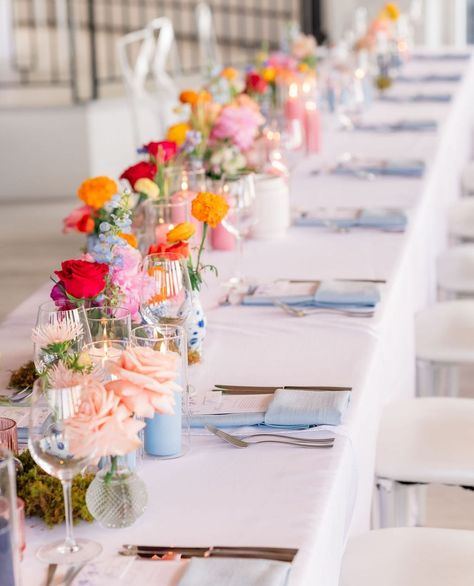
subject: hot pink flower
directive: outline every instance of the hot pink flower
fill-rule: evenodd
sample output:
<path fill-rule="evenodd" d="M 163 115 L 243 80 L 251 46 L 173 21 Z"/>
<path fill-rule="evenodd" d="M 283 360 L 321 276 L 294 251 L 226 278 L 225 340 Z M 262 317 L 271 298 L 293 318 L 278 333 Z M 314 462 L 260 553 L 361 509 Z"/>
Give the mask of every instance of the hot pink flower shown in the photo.
<path fill-rule="evenodd" d="M 135 419 L 132 412 L 122 403 L 120 399 L 113 391 L 97 381 L 91 379 L 87 382 L 87 393 L 82 399 L 77 413 L 69 419 L 67 424 L 71 434 L 71 449 L 77 456 L 86 455 L 95 450 L 96 459 L 109 455 L 117 456 L 126 454 L 135 450 L 142 445 L 137 433 L 145 426 L 144 422 Z"/>
<path fill-rule="evenodd" d="M 107 363 L 108 371 L 118 379 L 107 382 L 107 388 L 113 390 L 127 408 L 140 417 L 153 417 L 155 412 L 169 414 L 173 414 L 174 398 L 174 392 L 182 389 L 175 382 L 178 364 L 180 358 L 178 354 L 173 352 L 162 353 L 149 347 L 134 347 L 124 350 L 118 363 L 112 362 Z"/>
<path fill-rule="evenodd" d="M 259 126 L 263 124 L 264 120 L 261 114 L 249 108 L 245 107 L 228 106 L 222 110 L 211 133 L 211 138 L 215 140 L 222 139 L 230 139 L 240 150 L 245 151 L 251 147 L 256 136 Z"/>

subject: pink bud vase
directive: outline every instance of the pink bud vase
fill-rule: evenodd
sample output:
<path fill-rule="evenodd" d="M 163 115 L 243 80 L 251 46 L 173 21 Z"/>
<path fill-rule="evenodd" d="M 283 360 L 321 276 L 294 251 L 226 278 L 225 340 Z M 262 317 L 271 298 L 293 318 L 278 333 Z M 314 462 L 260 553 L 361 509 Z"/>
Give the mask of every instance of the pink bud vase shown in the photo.
<path fill-rule="evenodd" d="M 236 237 L 232 234 L 223 226 L 220 223 L 216 228 L 212 229 L 210 235 L 210 239 L 213 250 L 229 251 L 234 250 L 236 245 Z"/>

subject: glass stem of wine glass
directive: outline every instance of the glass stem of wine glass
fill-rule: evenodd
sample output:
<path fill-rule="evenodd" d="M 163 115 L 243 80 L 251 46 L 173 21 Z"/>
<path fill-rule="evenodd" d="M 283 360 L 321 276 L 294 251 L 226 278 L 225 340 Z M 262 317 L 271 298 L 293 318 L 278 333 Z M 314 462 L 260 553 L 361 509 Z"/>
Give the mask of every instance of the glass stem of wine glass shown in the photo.
<path fill-rule="evenodd" d="M 241 233 L 236 237 L 237 243 L 237 255 L 235 268 L 234 273 L 234 279 L 239 283 L 242 279 L 242 275 L 243 253 L 243 239 Z"/>
<path fill-rule="evenodd" d="M 72 480 L 62 480 L 61 482 L 63 490 L 65 511 L 66 539 L 65 537 L 64 547 L 68 553 L 72 553 L 77 551 L 78 547 L 73 535 L 73 517 L 71 493 L 72 484 Z"/>

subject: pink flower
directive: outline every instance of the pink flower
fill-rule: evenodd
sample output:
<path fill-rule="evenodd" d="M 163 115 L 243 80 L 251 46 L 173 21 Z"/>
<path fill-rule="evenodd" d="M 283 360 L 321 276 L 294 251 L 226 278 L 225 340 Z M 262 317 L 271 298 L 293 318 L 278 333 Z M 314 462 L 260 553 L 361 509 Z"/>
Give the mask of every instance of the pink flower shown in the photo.
<path fill-rule="evenodd" d="M 72 452 L 79 457 L 87 455 L 94 451 L 96 459 L 108 455 L 124 455 L 135 450 L 142 445 L 137 433 L 145 426 L 144 422 L 135 419 L 132 412 L 125 406 L 114 392 L 105 385 L 91 379 L 87 382 L 86 393 L 82 399 L 76 414 L 68 420 L 67 425 L 70 432 Z"/>
<path fill-rule="evenodd" d="M 118 379 L 107 383 L 107 388 L 113 390 L 127 408 L 140 417 L 152 417 L 156 413 L 173 414 L 174 398 L 174 392 L 182 389 L 175 382 L 178 364 L 180 358 L 178 354 L 173 352 L 162 353 L 149 347 L 135 347 L 124 350 L 118 363 L 112 362 L 107 363 L 108 371 Z"/>
<path fill-rule="evenodd" d="M 308 35 L 300 34 L 294 41 L 292 45 L 291 52 L 296 59 L 301 60 L 311 56 L 315 55 L 316 51 L 316 43 L 315 39 L 312 35 Z"/>
<path fill-rule="evenodd" d="M 297 62 L 294 57 L 291 56 L 284 53 L 275 52 L 270 55 L 267 62 L 267 67 L 272 67 L 278 70 L 280 69 L 292 71 L 297 71 Z"/>
<path fill-rule="evenodd" d="M 221 112 L 211 133 L 211 138 L 215 140 L 224 139 L 230 139 L 237 147 L 243 151 L 248 150 L 252 145 L 257 133 L 259 125 L 263 124 L 264 120 L 261 114 L 247 107 L 226 106 Z"/>
<path fill-rule="evenodd" d="M 120 306 L 128 309 L 131 314 L 132 320 L 139 320 L 140 293 L 142 290 L 146 298 L 152 295 L 154 280 L 148 274 L 140 272 L 140 265 L 142 258 L 140 252 L 129 245 L 114 247 L 114 254 L 122 258 L 121 266 L 114 266 L 112 270 L 111 277 L 112 284 L 119 288 L 123 296 L 120 302 Z"/>

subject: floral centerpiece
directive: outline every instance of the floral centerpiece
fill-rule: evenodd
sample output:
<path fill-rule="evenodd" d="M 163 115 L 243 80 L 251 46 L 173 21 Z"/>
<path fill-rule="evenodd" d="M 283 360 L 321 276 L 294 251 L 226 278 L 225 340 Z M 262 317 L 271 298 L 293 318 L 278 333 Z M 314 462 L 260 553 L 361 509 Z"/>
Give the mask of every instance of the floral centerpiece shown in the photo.
<path fill-rule="evenodd" d="M 194 218 L 203 224 L 202 235 L 196 250 L 192 251 L 189 242 L 194 235 L 196 229 L 194 224 L 186 222 L 178 225 L 167 233 L 167 242 L 151 245 L 149 254 L 157 253 L 178 255 L 186 259 L 189 273 L 192 291 L 192 312 L 186 323 L 188 338 L 188 360 L 190 364 L 200 362 L 202 354 L 202 344 L 206 330 L 206 321 L 199 296 L 199 292 L 203 283 L 203 273 L 208 270 L 218 273 L 215 266 L 202 263 L 202 256 L 209 227 L 215 228 L 227 214 L 229 207 L 226 201 L 222 196 L 207 192 L 200 192 L 192 202 L 192 214 Z"/>

